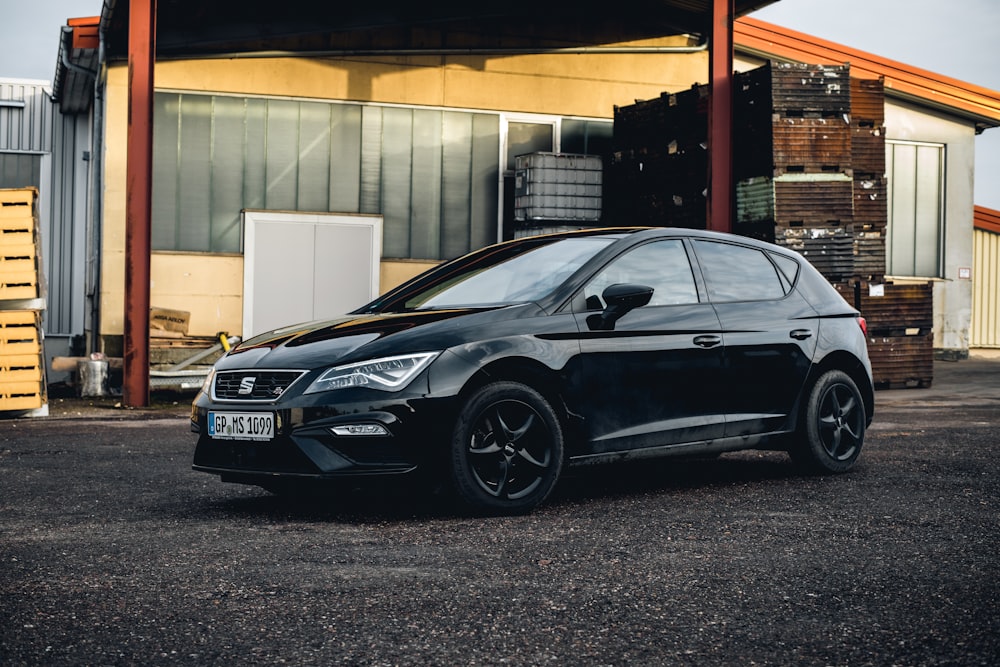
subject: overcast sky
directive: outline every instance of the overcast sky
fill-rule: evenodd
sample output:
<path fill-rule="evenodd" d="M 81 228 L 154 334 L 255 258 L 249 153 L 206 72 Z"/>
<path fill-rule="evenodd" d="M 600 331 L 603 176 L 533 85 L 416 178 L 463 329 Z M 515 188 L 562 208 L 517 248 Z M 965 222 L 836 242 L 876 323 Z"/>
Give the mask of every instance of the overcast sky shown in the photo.
<path fill-rule="evenodd" d="M 754 13 L 754 17 L 877 55 L 899 61 L 1000 92 L 1000 0 L 781 0 L 769 7 Z M 55 72 L 60 28 L 68 18 L 99 15 L 103 2 L 98 0 L 0 0 L 0 76 L 51 81 Z M 1000 127 L 986 131 L 976 139 L 976 204 L 1000 210 Z"/>

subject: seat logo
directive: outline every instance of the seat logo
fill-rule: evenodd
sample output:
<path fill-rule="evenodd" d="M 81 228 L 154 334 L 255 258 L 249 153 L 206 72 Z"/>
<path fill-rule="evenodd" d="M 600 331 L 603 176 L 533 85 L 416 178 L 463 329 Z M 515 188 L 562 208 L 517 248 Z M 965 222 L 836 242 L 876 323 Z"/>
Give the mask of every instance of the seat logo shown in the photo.
<path fill-rule="evenodd" d="M 240 395 L 247 395 L 251 394 L 254 388 L 255 382 L 255 377 L 250 376 L 248 377 L 243 377 L 240 382 L 238 393 Z"/>

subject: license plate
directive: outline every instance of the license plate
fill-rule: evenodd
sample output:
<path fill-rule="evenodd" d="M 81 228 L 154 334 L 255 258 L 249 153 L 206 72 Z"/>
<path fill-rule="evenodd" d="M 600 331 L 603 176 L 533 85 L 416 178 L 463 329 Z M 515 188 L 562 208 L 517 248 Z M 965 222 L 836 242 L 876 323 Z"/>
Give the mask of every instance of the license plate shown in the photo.
<path fill-rule="evenodd" d="M 256 440 L 260 441 L 273 439 L 274 434 L 274 414 L 267 412 L 253 412 L 249 413 L 229 412 L 208 412 L 208 433 L 211 438 L 230 440 Z"/>

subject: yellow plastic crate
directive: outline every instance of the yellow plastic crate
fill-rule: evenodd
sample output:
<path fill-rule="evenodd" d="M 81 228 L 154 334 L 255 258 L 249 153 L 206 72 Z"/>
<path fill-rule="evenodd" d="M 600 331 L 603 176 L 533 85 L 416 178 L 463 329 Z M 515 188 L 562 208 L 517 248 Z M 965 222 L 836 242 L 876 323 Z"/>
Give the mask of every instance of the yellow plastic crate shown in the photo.
<path fill-rule="evenodd" d="M 46 402 L 43 384 L 38 382 L 13 382 L 9 383 L 0 383 L 0 412 L 31 410 L 41 408 Z"/>
<path fill-rule="evenodd" d="M 9 221 L 26 220 L 33 226 L 35 207 L 35 202 L 37 198 L 37 192 L 33 187 L 24 189 L 0 189 L 0 229 L 7 229 L 7 225 L 11 225 L 14 229 L 17 223 Z"/>
<path fill-rule="evenodd" d="M 41 355 L 41 341 L 39 316 L 37 312 L 24 310 L 12 310 L 10 311 L 0 311 L 0 358 L 4 358 L 23 355 Z"/>
<path fill-rule="evenodd" d="M 40 318 L 36 311 L 24 310 L 0 310 L 0 412 L 33 410 L 42 407 L 46 402 L 44 368 L 41 345 Z"/>

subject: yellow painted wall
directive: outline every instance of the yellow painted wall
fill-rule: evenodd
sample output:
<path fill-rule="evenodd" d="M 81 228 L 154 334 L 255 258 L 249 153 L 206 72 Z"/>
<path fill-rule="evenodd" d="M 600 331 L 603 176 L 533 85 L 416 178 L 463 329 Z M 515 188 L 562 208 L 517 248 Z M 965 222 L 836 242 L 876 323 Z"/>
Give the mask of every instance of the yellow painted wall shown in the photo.
<path fill-rule="evenodd" d="M 475 57 L 404 57 L 321 59 L 304 58 L 167 61 L 156 65 L 155 84 L 158 89 L 371 102 L 603 118 L 612 118 L 614 107 L 684 89 L 707 79 L 707 51 L 691 54 L 638 54 L 534 55 Z M 220 331 L 242 334 L 242 258 L 191 253 L 154 253 L 152 260 L 151 306 L 191 311 L 190 335 L 213 335 Z M 115 336 L 123 334 L 126 140 L 127 124 L 127 67 L 118 64 L 108 70 L 101 266 L 101 336 Z M 432 266 L 433 262 L 384 261 L 381 268 L 382 292 Z M 686 38 L 674 37 L 642 43 L 646 45 L 675 46 L 688 44 Z"/>

